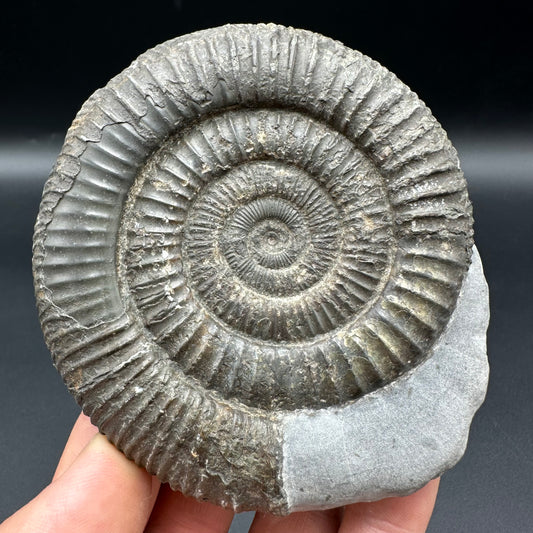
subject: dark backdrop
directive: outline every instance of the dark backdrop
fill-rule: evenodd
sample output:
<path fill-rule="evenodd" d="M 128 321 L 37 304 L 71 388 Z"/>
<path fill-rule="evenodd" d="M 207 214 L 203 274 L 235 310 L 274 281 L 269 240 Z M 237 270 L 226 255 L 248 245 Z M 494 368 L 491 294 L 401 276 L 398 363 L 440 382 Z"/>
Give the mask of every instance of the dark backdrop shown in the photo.
<path fill-rule="evenodd" d="M 181 0 L 129 1 L 32 1 L 7 2 L 2 9 L 0 62 L 4 94 L 2 100 L 2 125 L 11 134 L 26 135 L 30 132 L 64 131 L 82 102 L 96 89 L 125 67 L 139 54 L 158 43 L 184 33 L 230 22 L 274 22 L 309 29 L 337 39 L 379 61 L 417 92 L 446 126 L 455 121 L 483 127 L 496 121 L 529 123 L 533 117 L 531 91 L 527 90 L 533 75 L 531 36 L 533 9 L 528 3 L 508 1 L 491 7 L 488 3 L 450 1 L 446 2 L 374 2 L 368 1 L 292 2 L 288 0 L 271 0 L 267 2 L 237 1 L 233 2 Z"/>
<path fill-rule="evenodd" d="M 0 15 L 0 480 L 0 521 L 34 495 L 47 483 L 78 410 L 52 366 L 41 336 L 34 305 L 30 264 L 32 228 L 44 180 L 60 148 L 66 130 L 83 101 L 148 47 L 181 34 L 230 22 L 274 22 L 310 29 L 337 39 L 381 62 L 411 87 L 429 105 L 457 147 L 470 188 L 476 222 L 476 241 L 483 258 L 491 292 L 492 320 L 489 335 L 489 353 L 492 370 L 487 400 L 474 420 L 468 452 L 459 465 L 445 476 L 429 532 L 525 532 L 533 530 L 533 395 L 530 384 L 533 377 L 532 235 L 533 231 L 533 49 L 531 33 L 533 10 L 527 2 L 506 2 L 493 7 L 481 3 L 357 2 L 217 2 L 184 0 L 111 2 L 44 2 L 35 0 L 3 3 Z M 244 531 L 250 516 L 243 516 L 233 530 Z"/>

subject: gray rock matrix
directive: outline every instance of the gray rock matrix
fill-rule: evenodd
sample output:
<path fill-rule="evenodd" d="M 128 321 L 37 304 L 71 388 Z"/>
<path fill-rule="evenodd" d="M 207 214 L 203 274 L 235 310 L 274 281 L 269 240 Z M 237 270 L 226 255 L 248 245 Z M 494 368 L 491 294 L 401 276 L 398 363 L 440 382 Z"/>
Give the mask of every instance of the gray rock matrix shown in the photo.
<path fill-rule="evenodd" d="M 409 493 L 454 464 L 462 456 L 472 416 L 484 397 L 487 375 L 484 337 L 488 319 L 487 293 L 477 252 L 473 251 L 471 207 L 457 155 L 440 125 L 413 92 L 379 64 L 337 42 L 311 32 L 272 25 L 231 25 L 182 36 L 151 49 L 89 98 L 75 118 L 44 191 L 34 237 L 34 279 L 40 319 L 54 363 L 72 394 L 98 427 L 127 456 L 179 491 L 238 511 L 256 509 L 280 514 Z"/>
<path fill-rule="evenodd" d="M 485 398 L 489 370 L 486 353 L 486 334 L 489 318 L 488 288 L 484 277 L 478 251 L 474 248 L 473 261 L 460 294 L 456 309 L 445 332 L 435 346 L 431 357 L 417 368 L 390 384 L 365 396 L 359 401 L 340 408 L 331 408 L 312 413 L 303 411 L 289 415 L 285 418 L 283 454 L 283 486 L 290 511 L 331 507 L 330 502 L 340 505 L 358 501 L 370 501 L 392 496 L 409 494 L 456 464 L 465 451 L 471 419 Z"/>

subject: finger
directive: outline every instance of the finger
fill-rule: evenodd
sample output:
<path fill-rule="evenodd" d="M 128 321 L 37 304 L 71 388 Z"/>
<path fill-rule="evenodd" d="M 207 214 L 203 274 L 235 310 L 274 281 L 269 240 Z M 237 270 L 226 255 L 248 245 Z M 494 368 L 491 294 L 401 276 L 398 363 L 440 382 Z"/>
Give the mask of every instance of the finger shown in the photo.
<path fill-rule="evenodd" d="M 285 517 L 279 517 L 268 514 L 261 513 L 257 513 L 250 529 L 250 533 L 284 533 L 288 532 L 295 533 L 337 533 L 343 512 L 339 509 L 332 510 L 324 511 L 296 512 Z"/>
<path fill-rule="evenodd" d="M 72 430 L 53 477 L 53 481 L 61 475 L 69 468 L 76 458 L 98 431 L 98 430 L 90 421 L 89 417 L 81 413 L 75 423 Z"/>
<path fill-rule="evenodd" d="M 200 502 L 192 498 L 186 497 L 182 494 L 171 490 L 168 485 L 163 485 L 161 489 L 156 503 L 144 533 L 225 533 L 229 530 L 234 514 L 233 512 L 206 502 Z"/>
<path fill-rule="evenodd" d="M 338 533 L 425 533 L 434 507 L 440 479 L 435 479 L 418 491 L 408 496 L 389 498 L 376 502 L 360 503 L 346 506 L 343 520 Z"/>
<path fill-rule="evenodd" d="M 110 533 L 141 533 L 147 521 L 157 495 L 159 485 L 145 470 L 138 467 L 108 442 L 104 436 L 97 434 L 83 450 L 68 469 L 33 500 L 0 526 L 0 533 L 73 533 L 92 533 L 99 531 Z"/>

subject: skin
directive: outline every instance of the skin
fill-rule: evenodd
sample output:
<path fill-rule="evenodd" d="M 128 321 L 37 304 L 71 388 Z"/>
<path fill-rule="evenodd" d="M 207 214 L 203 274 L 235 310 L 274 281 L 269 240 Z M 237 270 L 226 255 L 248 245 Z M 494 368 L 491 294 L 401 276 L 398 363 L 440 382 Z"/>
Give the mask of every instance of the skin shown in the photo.
<path fill-rule="evenodd" d="M 171 490 L 115 449 L 82 413 L 75 424 L 58 465 L 52 481 L 39 495 L 0 525 L 0 533 L 72 533 L 142 533 L 221 533 L 228 532 L 234 513 L 211 504 L 199 502 Z M 257 512 L 250 533 L 372 533 L 425 533 L 434 506 L 439 482 L 438 478 L 410 496 L 384 499 L 378 502 L 360 503 L 332 510 L 294 513 L 285 518 Z"/>

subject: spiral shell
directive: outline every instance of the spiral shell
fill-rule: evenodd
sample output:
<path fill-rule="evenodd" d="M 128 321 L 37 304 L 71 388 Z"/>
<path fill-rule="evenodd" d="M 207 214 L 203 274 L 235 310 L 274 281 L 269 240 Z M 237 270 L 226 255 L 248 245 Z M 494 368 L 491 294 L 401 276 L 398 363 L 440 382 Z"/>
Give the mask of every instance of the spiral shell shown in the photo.
<path fill-rule="evenodd" d="M 45 189 L 35 232 L 34 272 L 41 322 L 57 368 L 84 411 L 126 455 L 181 491 L 231 508 L 284 511 L 280 484 L 280 421 L 285 411 L 338 407 L 392 381 L 428 357 L 452 314 L 470 258 L 472 242 L 471 208 L 456 153 L 440 126 L 417 96 L 378 63 L 327 38 L 309 32 L 270 25 L 237 25 L 208 30 L 171 40 L 148 51 L 85 103 L 68 133 L 63 149 Z"/>

